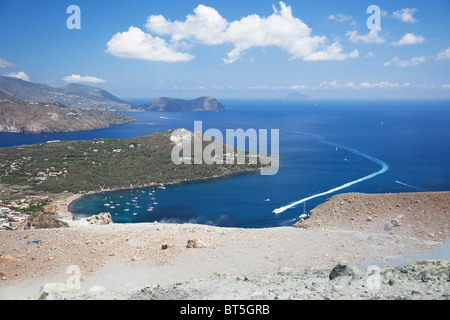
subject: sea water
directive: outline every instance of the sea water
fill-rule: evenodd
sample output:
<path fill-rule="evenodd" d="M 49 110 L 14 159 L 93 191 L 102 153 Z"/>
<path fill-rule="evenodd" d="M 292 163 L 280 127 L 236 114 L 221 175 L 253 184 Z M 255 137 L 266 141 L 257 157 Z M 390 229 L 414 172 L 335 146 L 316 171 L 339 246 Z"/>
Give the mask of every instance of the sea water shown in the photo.
<path fill-rule="evenodd" d="M 144 188 L 99 193 L 87 196 L 73 203 L 71 210 L 80 218 L 103 212 L 110 212 L 115 223 L 154 222 L 197 223 L 224 226 L 257 228 L 289 225 L 299 220 L 301 216 L 334 194 L 348 192 L 382 193 L 387 192 L 450 191 L 450 101 L 433 100 L 359 101 L 331 100 L 321 101 L 249 100 L 222 100 L 228 111 L 219 113 L 201 113 L 197 112 L 179 113 L 128 113 L 139 121 L 98 130 L 69 133 L 30 135 L 0 133 L 0 146 L 36 143 L 54 140 L 75 140 L 100 138 L 126 138 L 179 128 L 193 129 L 194 121 L 203 121 L 203 130 L 210 128 L 225 129 L 280 129 L 280 168 L 278 174 L 271 176 L 263 176 L 258 173 L 247 173 L 208 181 L 194 182 L 160 188 Z"/>

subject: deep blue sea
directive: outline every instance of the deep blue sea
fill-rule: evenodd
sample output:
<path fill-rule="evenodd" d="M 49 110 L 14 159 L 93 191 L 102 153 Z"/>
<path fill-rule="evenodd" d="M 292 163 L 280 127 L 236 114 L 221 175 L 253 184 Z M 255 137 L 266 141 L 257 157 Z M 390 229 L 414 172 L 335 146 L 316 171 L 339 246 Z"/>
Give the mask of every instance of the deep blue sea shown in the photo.
<path fill-rule="evenodd" d="M 199 120 L 203 121 L 203 129 L 216 128 L 224 131 L 228 129 L 280 129 L 280 168 L 278 174 L 271 176 L 264 176 L 257 173 L 244 174 L 202 182 L 195 182 L 161 188 L 126 190 L 89 195 L 74 203 L 71 208 L 79 218 L 107 211 L 111 213 L 115 223 L 150 222 L 157 221 L 182 223 L 186 222 L 226 226 L 255 228 L 289 225 L 298 220 L 300 215 L 310 210 L 334 194 L 350 192 L 381 193 L 389 192 L 450 191 L 450 101 L 435 100 L 361 101 L 348 100 L 304 101 L 269 100 L 220 100 L 228 109 L 224 113 L 130 113 L 138 122 L 99 130 L 68 133 L 32 135 L 0 133 L 0 147 L 44 142 L 51 140 L 71 140 L 92 139 L 101 137 L 126 138 L 179 128 L 194 129 L 194 121 Z M 307 198 L 312 198 L 292 207 L 288 205 Z M 277 215 L 272 212 L 279 208 L 287 209 Z"/>

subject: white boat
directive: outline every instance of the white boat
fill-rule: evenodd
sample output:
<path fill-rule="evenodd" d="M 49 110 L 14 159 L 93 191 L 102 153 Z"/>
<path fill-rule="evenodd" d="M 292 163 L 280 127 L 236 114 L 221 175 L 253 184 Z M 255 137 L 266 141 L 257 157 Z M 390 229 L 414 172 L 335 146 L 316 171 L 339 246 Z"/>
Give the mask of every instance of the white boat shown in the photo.
<path fill-rule="evenodd" d="M 155 205 L 156 205 L 159 203 L 157 202 L 152 203 Z"/>
<path fill-rule="evenodd" d="M 146 210 L 148 212 L 149 212 L 153 211 L 153 207 L 151 207 Z"/>
<path fill-rule="evenodd" d="M 136 213 L 135 211 L 132 215 L 134 216 L 138 214 Z"/>
<path fill-rule="evenodd" d="M 110 206 L 110 209 L 114 209 L 116 207 L 114 206 Z"/>
<path fill-rule="evenodd" d="M 123 210 L 126 212 L 127 212 L 131 209 L 126 208 L 128 209 Z"/>
<path fill-rule="evenodd" d="M 111 205 L 107 203 L 103 205 L 109 207 Z"/>
<path fill-rule="evenodd" d="M 266 199 L 263 201 L 267 202 L 272 201 L 270 199 Z"/>

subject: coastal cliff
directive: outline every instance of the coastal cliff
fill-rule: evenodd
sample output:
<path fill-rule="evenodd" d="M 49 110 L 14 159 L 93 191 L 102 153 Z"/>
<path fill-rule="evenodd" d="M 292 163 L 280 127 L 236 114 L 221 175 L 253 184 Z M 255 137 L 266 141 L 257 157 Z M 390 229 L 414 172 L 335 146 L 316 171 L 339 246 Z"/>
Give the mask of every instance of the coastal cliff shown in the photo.
<path fill-rule="evenodd" d="M 34 134 L 45 133 L 68 132 L 99 129 L 108 127 L 111 125 L 129 123 L 137 120 L 127 115 L 115 112 L 96 110 L 83 110 L 70 108 L 59 103 L 50 103 L 48 104 L 24 101 L 15 99 L 4 93 L 0 92 L 0 132 L 8 132 Z"/>

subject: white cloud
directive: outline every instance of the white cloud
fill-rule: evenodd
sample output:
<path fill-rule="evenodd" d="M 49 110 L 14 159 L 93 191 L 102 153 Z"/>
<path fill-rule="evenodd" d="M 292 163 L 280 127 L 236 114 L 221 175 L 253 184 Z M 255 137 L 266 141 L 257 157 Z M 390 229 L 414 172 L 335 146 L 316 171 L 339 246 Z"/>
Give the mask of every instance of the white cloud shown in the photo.
<path fill-rule="evenodd" d="M 353 42 L 354 43 L 360 42 L 367 43 L 374 43 L 378 44 L 385 43 L 385 39 L 379 36 L 378 33 L 382 30 L 378 29 L 373 29 L 366 35 L 359 35 L 357 31 L 348 31 L 347 34 L 348 38 L 349 36 L 349 41 Z"/>
<path fill-rule="evenodd" d="M 281 86 L 269 86 L 265 85 L 261 86 L 262 85 L 257 85 L 255 86 L 251 86 L 247 87 L 247 89 L 254 90 L 285 90 L 286 88 L 287 87 Z"/>
<path fill-rule="evenodd" d="M 439 52 L 437 55 L 436 59 L 439 60 L 445 60 L 450 59 L 450 47 L 444 50 Z"/>
<path fill-rule="evenodd" d="M 384 82 L 363 82 L 359 84 L 359 87 L 364 88 L 370 89 L 371 88 L 379 88 L 383 89 L 390 88 L 396 88 L 400 87 L 400 85 L 396 83 L 392 83 L 387 81 L 382 81 Z"/>
<path fill-rule="evenodd" d="M 233 63 L 241 59 L 243 54 L 250 48 L 257 47 L 275 46 L 284 50 L 294 59 L 301 59 L 310 61 L 327 60 L 341 60 L 357 57 L 357 51 L 347 54 L 342 52 L 343 48 L 338 42 L 328 45 L 326 36 L 313 36 L 312 31 L 304 22 L 297 18 L 293 17 L 291 7 L 280 2 L 280 11 L 273 6 L 274 13 L 267 17 L 262 17 L 255 14 L 244 17 L 239 20 L 230 22 L 225 19 L 213 8 L 200 5 L 194 10 L 194 15 L 188 15 L 185 21 L 169 21 L 161 15 L 148 17 L 146 26 L 148 31 L 160 35 L 169 35 L 173 42 L 186 41 L 191 41 L 196 44 L 210 45 L 231 44 L 235 46 L 223 61 L 227 64 Z"/>
<path fill-rule="evenodd" d="M 416 66 L 422 63 L 426 62 L 426 60 L 427 60 L 425 56 L 417 57 L 415 57 L 409 60 L 399 60 L 401 59 L 397 56 L 391 60 L 387 62 L 384 63 L 384 66 L 387 66 L 394 65 L 398 67 L 403 67 Z"/>
<path fill-rule="evenodd" d="M 393 11 L 393 16 L 399 20 L 406 23 L 414 23 L 418 21 L 413 17 L 414 13 L 418 11 L 418 9 L 416 8 L 406 8 L 404 9 L 398 10 L 394 12 Z"/>
<path fill-rule="evenodd" d="M 14 65 L 14 64 L 8 61 L 4 60 L 0 58 L 0 68 L 2 68 L 13 67 Z"/>
<path fill-rule="evenodd" d="M 173 41 L 179 41 L 183 39 L 194 39 L 201 43 L 208 44 L 221 44 L 224 40 L 224 33 L 228 26 L 228 22 L 213 8 L 207 7 L 203 5 L 199 5 L 194 11 L 195 15 L 188 15 L 184 22 L 177 21 L 173 22 L 165 19 L 162 15 L 153 16 L 148 17 L 146 26 L 149 31 L 161 35 L 171 35 Z"/>
<path fill-rule="evenodd" d="M 63 78 L 63 81 L 71 83 L 91 83 L 95 84 L 100 83 L 104 83 L 107 81 L 106 80 L 95 77 L 89 76 L 71 75 L 72 76 L 67 76 Z"/>
<path fill-rule="evenodd" d="M 290 89 L 295 90 L 302 90 L 308 88 L 304 85 L 292 85 L 290 88 Z"/>
<path fill-rule="evenodd" d="M 442 84 L 442 88 L 449 89 L 450 89 L 450 84 Z"/>
<path fill-rule="evenodd" d="M 374 53 L 372 52 L 367 53 L 364 57 L 366 58 L 369 58 L 374 57 Z"/>
<path fill-rule="evenodd" d="M 423 43 L 425 40 L 425 38 L 424 37 L 420 35 L 416 35 L 413 33 L 406 33 L 399 41 L 391 43 L 394 45 L 400 46 L 405 45 L 410 45 Z"/>
<path fill-rule="evenodd" d="M 131 26 L 128 31 L 115 34 L 107 44 L 108 47 L 106 51 L 107 52 L 121 58 L 131 58 L 152 61 L 179 62 L 183 62 L 192 60 L 195 57 L 186 53 L 177 52 L 169 46 L 165 40 L 158 37 L 153 37 L 151 35 L 144 32 L 138 28 Z"/>
<path fill-rule="evenodd" d="M 352 82 L 348 82 L 344 84 L 345 89 L 346 88 L 355 89 L 359 90 L 360 88 L 359 86 Z"/>
<path fill-rule="evenodd" d="M 339 22 L 345 22 L 353 20 L 351 15 L 339 14 L 335 14 L 337 15 L 330 15 L 328 18 L 329 20 L 333 20 Z"/>
<path fill-rule="evenodd" d="M 18 78 L 21 79 L 25 81 L 30 81 L 30 78 L 25 72 L 21 71 L 14 73 L 14 72 L 6 74 L 7 78 L 8 77 Z"/>

